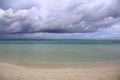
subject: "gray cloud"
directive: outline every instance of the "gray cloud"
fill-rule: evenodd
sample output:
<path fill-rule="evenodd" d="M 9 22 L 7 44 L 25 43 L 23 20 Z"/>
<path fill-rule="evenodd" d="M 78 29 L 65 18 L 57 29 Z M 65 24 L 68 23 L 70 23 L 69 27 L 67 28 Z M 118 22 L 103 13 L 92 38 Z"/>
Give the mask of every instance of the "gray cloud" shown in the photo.
<path fill-rule="evenodd" d="M 16 11 L 16 10 L 23 9 L 29 9 L 33 7 L 33 6 L 40 7 L 40 3 L 38 6 L 38 0 L 9 0 L 11 1 L 7 0 L 0 0 L 0 8 L 3 9 L 7 10 L 7 9 L 11 8 Z"/>
<path fill-rule="evenodd" d="M 16 35 L 23 34 L 27 35 L 47 33 L 56 34 L 64 34 L 62 33 L 69 34 L 67 33 L 72 34 L 76 33 L 81 35 L 82 34 L 92 33 L 94 34 L 102 28 L 110 28 L 115 25 L 120 23 L 120 1 L 118 0 L 95 0 L 69 0 L 68 4 L 63 4 L 64 7 L 58 6 L 56 8 L 56 5 L 51 7 L 51 5 L 48 5 L 49 8 L 48 8 L 44 10 L 44 7 L 45 5 L 38 6 L 37 2 L 34 2 L 33 0 L 30 1 L 35 3 L 32 4 L 31 2 L 29 5 L 25 5 L 29 0 L 22 5 L 24 5 L 23 7 L 19 5 L 17 6 L 12 4 L 14 0 L 12 0 L 10 4 L 6 5 L 7 1 L 6 3 L 7 0 L 1 0 L 0 2 L 1 6 L 0 7 L 3 9 L 0 9 L 0 34 L 1 38 L 2 38 L 7 35 L 11 35 L 15 37 Z M 6 9 L 9 8 L 10 6 L 10 9 Z M 31 36 L 32 38 L 34 37 L 32 36 Z M 16 4 L 18 4 L 17 2 Z M 33 7 L 34 6 L 36 7 Z M 29 9 L 30 8 L 32 9 Z"/>

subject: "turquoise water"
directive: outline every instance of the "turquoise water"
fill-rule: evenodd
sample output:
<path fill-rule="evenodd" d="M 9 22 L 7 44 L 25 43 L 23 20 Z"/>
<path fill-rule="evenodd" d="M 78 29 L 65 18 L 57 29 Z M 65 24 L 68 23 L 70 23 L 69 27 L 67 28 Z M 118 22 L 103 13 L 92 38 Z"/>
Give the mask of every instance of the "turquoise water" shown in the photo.
<path fill-rule="evenodd" d="M 88 40 L 84 41 L 74 40 L 66 41 L 62 40 L 60 41 L 0 41 L 0 60 L 12 60 L 19 61 L 42 62 L 83 62 L 100 61 L 120 61 L 120 42 L 118 41 L 108 41 L 104 40 L 100 41 L 90 41 Z"/>

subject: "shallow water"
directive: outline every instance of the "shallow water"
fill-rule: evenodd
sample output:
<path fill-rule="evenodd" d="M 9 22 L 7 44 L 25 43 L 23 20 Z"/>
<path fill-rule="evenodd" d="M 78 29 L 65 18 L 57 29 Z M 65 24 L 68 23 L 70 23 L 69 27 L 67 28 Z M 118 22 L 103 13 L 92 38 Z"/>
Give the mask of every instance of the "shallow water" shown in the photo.
<path fill-rule="evenodd" d="M 120 43 L 115 41 L 81 41 L 76 40 L 66 41 L 62 40 L 64 41 L 0 41 L 0 59 L 3 60 L 9 60 L 21 61 L 38 62 L 85 62 L 102 61 L 120 61 Z"/>

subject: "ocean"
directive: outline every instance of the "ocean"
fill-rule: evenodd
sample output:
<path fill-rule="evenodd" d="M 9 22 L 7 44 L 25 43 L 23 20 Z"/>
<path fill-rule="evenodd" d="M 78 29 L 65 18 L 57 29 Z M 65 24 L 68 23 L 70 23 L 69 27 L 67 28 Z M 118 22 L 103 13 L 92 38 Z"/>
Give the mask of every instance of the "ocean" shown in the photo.
<path fill-rule="evenodd" d="M 39 41 L 30 40 L 32 41 L 27 41 L 21 40 L 23 41 L 0 41 L 0 60 L 4 61 L 12 61 L 35 62 L 88 62 L 105 61 L 120 61 L 120 41 L 108 40 L 44 40 Z"/>

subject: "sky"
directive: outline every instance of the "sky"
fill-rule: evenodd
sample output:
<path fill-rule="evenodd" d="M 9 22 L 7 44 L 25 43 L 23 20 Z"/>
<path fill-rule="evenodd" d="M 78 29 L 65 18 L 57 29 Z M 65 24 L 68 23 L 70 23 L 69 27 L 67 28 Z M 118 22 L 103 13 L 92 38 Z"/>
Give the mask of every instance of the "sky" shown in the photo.
<path fill-rule="evenodd" d="M 0 0 L 0 39 L 120 39 L 120 0 Z"/>

